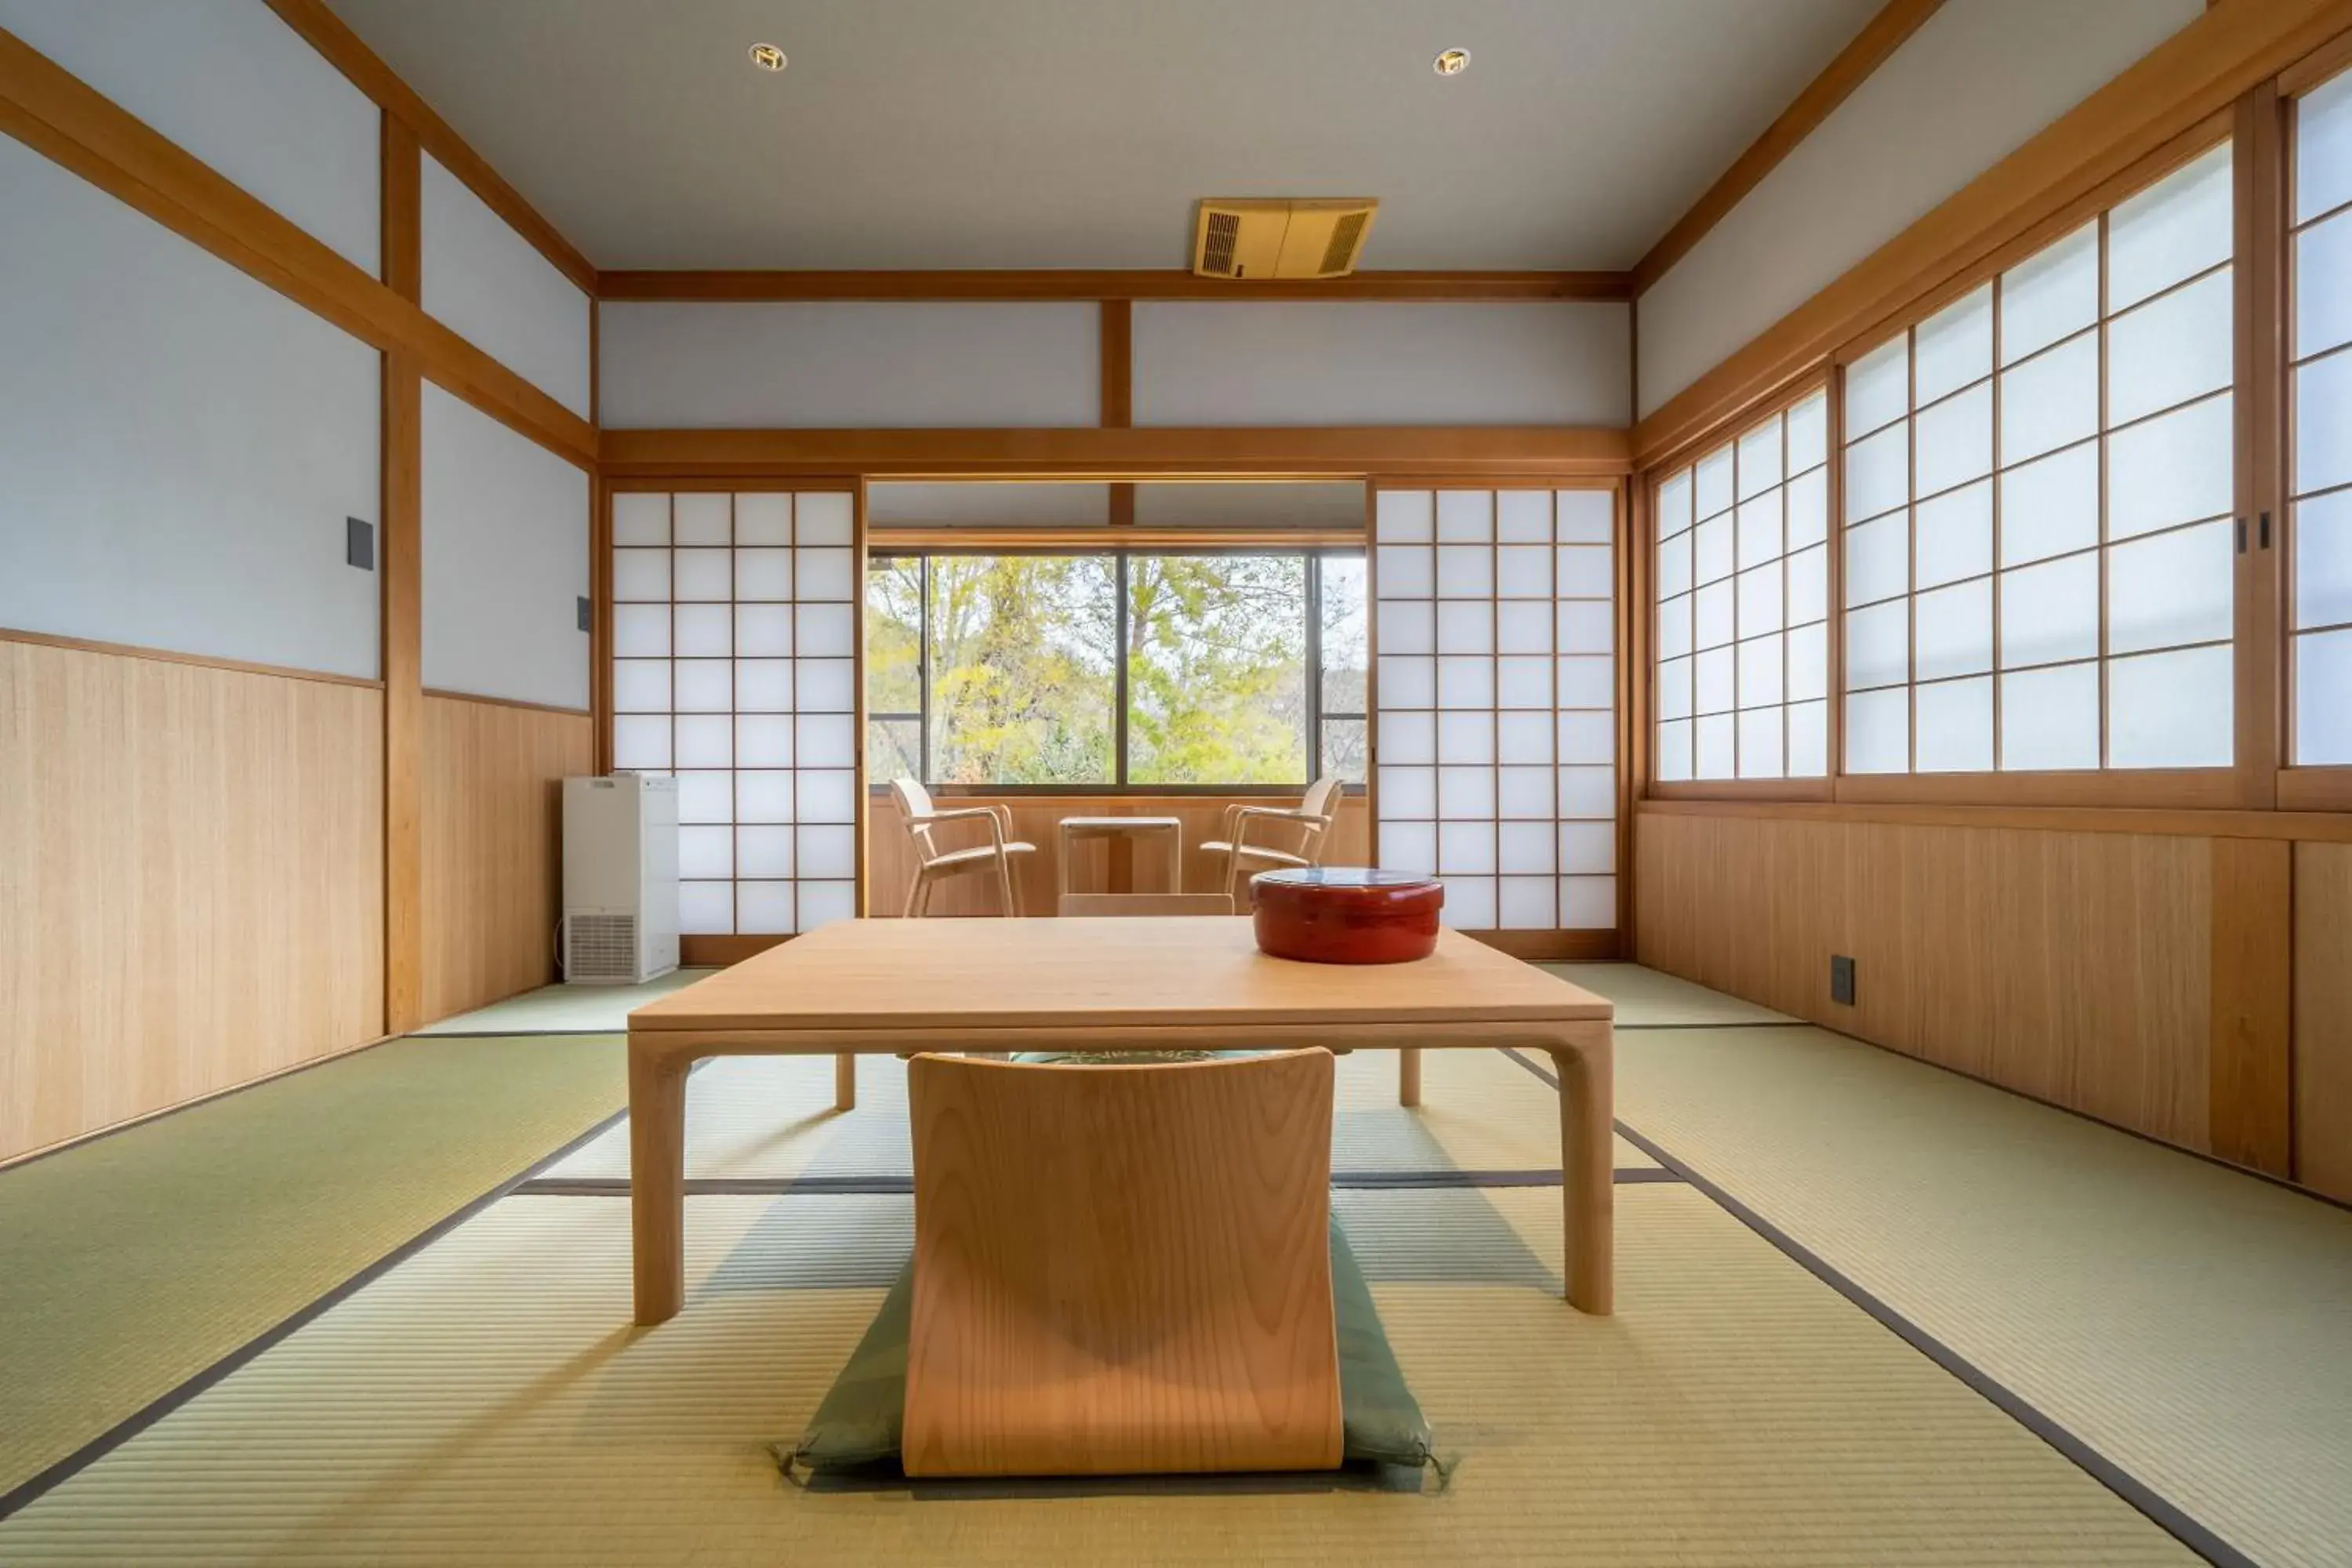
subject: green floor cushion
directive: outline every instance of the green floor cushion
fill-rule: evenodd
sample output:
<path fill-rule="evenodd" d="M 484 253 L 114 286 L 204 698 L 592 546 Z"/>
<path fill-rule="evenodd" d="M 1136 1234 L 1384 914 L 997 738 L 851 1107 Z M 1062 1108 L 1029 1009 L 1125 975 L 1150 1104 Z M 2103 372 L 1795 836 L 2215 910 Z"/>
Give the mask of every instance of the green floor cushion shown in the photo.
<path fill-rule="evenodd" d="M 787 1470 L 796 1465 L 819 1475 L 895 1469 L 898 1463 L 912 1301 L 911 1258 L 798 1444 L 775 1449 Z M 1428 1426 L 1388 1342 L 1367 1283 L 1336 1217 L 1328 1227 L 1343 1422 L 1343 1459 L 1416 1468 L 1433 1462 Z"/>

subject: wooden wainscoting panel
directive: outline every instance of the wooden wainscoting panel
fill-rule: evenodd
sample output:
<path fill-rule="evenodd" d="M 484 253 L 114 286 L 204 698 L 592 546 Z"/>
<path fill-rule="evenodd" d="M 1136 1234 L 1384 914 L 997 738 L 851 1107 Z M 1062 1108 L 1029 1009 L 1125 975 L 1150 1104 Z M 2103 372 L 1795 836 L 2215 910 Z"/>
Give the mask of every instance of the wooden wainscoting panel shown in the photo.
<path fill-rule="evenodd" d="M 1636 952 L 1640 962 L 1887 1047 L 2193 1149 L 2208 1148 L 2211 856 L 2204 839 L 1642 812 L 1635 826 Z M 1828 996 L 1831 955 L 1856 960 L 1856 1005 L 1837 1005 Z"/>
<path fill-rule="evenodd" d="M 370 1041 L 382 1034 L 382 692 L 371 688 L 11 641 L 0 643 L 0 1158 L 91 1132 Z"/>
<path fill-rule="evenodd" d="M 434 1021 L 553 981 L 553 930 L 560 911 L 560 780 L 593 772 L 593 721 L 584 715 L 428 692 L 425 698 L 422 760 L 423 1016 Z"/>
<path fill-rule="evenodd" d="M 1036 845 L 1036 852 L 1015 860 L 1015 896 L 1023 915 L 1052 916 L 1058 899 L 1058 823 L 1064 817 L 1098 816 L 1176 816 L 1182 823 L 1183 887 L 1167 888 L 1160 848 L 1153 842 L 1137 842 L 1131 847 L 1127 892 L 1219 891 L 1223 860 L 1199 847 L 1221 837 L 1223 810 L 1239 796 L 1110 795 L 1097 796 L 974 795 L 940 800 L 948 807 L 1003 804 L 1013 811 L 1013 838 Z M 895 918 L 902 908 L 913 869 L 909 841 L 894 801 L 885 795 L 869 801 L 867 868 L 869 913 Z M 993 878 L 965 874 L 937 882 L 929 910 L 933 916 L 995 914 Z M 1369 857 L 1368 820 L 1362 796 L 1344 797 L 1324 861 L 1330 865 L 1363 865 Z M 1072 891 L 1111 891 L 1111 860 L 1118 840 L 1094 839 L 1076 844 Z M 984 842 L 984 824 L 964 822 L 940 830 L 941 846 L 956 847 Z M 1253 796 L 1246 804 L 1280 805 L 1282 801 Z"/>
<path fill-rule="evenodd" d="M 2294 1063 L 2295 1180 L 2336 1198 L 2352 1203 L 2352 845 L 2300 842 L 2294 846 Z"/>
<path fill-rule="evenodd" d="M 2291 1176 L 2293 1164 L 2291 1001 L 2293 983 L 2293 845 L 2283 840 L 2211 839 L 2210 1152 L 2282 1178 Z"/>

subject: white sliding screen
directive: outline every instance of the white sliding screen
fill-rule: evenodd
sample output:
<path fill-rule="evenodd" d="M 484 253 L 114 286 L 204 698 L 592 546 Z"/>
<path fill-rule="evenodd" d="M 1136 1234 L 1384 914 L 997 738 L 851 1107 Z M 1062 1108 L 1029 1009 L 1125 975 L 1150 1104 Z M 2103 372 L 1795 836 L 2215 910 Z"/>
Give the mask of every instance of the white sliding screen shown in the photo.
<path fill-rule="evenodd" d="M 1382 489 L 1377 497 L 1374 548 L 1377 858 L 1383 868 L 1436 874 L 1446 883 L 1445 922 L 1461 930 L 1612 930 L 1617 925 L 1616 866 L 1614 490 Z"/>
<path fill-rule="evenodd" d="M 2229 767 L 2233 736 L 2233 148 L 2224 142 L 1853 362 L 1843 375 L 1844 767 L 1853 774 Z"/>
<path fill-rule="evenodd" d="M 857 772 L 858 589 L 854 498 L 843 491 L 763 492 L 616 493 L 612 499 L 613 761 L 616 769 L 674 773 L 678 782 L 681 929 L 687 935 L 790 934 L 856 913 L 859 776 Z"/>
<path fill-rule="evenodd" d="M 2294 319 L 2290 345 L 2293 426 L 2289 434 L 2292 549 L 2292 761 L 2304 766 L 2352 764 L 2352 72 L 2339 74 L 2297 100 L 2290 215 Z"/>

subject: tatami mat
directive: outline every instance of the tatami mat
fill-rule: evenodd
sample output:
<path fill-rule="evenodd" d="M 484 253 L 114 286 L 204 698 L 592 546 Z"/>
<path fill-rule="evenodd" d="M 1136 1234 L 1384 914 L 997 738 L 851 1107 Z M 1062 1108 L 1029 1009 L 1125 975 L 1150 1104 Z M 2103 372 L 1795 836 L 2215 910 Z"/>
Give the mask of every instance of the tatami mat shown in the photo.
<path fill-rule="evenodd" d="M 1797 1022 L 1784 1015 L 1655 970 L 1627 963 L 1542 963 L 1539 967 L 1611 1000 L 1615 1005 L 1615 1023 L 1622 1028 L 1653 1028 Z"/>
<path fill-rule="evenodd" d="M 711 968 L 680 969 L 639 985 L 553 984 L 520 994 L 479 1009 L 444 1019 L 415 1031 L 422 1036 L 625 1032 L 629 1011 L 718 972 Z"/>
<path fill-rule="evenodd" d="M 832 1057 L 725 1057 L 707 1061 L 688 1080 L 687 1173 L 689 1179 L 853 1178 L 911 1175 L 905 1064 L 897 1058 L 867 1056 L 858 1060 L 858 1105 L 847 1117 L 835 1112 Z M 1339 1058 L 1332 1165 L 1337 1172 L 1559 1170 L 1560 1136 L 1557 1106 L 1529 1092 L 1525 1072 L 1496 1051 L 1431 1050 L 1423 1054 L 1423 1107 L 1411 1111 L 1397 1104 L 1398 1058 L 1393 1051 L 1360 1051 Z M 552 1179 L 624 1180 L 628 1175 L 628 1133 L 622 1123 L 575 1152 L 546 1173 Z M 1656 1167 L 1651 1157 L 1619 1138 L 1614 1161 L 1620 1169 Z"/>
<path fill-rule="evenodd" d="M 2352 1213 L 1877 1048 L 1814 1028 L 1630 1032 L 1620 1040 L 1616 1081 L 1619 1117 L 2258 1563 L 2315 1567 L 2352 1563 Z"/>
<path fill-rule="evenodd" d="M 614 1037 L 393 1041 L 0 1172 L 0 1497 L 619 1109 L 626 1094 L 622 1044 Z"/>
<path fill-rule="evenodd" d="M 1360 1193 L 1339 1201 L 1403 1366 L 1457 1470 L 1446 1490 L 1384 1491 L 1317 1479 L 1219 1483 L 799 1489 L 777 1475 L 763 1445 L 795 1434 L 856 1341 L 909 1242 L 906 1197 L 704 1198 L 688 1202 L 687 1310 L 656 1331 L 629 1330 L 626 1205 L 610 1198 L 519 1197 L 503 1201 L 0 1526 L 0 1557 L 12 1564 L 281 1562 L 304 1563 L 1251 1563 L 1651 1564 L 2166 1563 L 2190 1561 L 2182 1548 L 2076 1468 L 1688 1188 L 1668 1184 L 1619 1188 L 1620 1316 L 1586 1319 L 1556 1299 L 1561 1262 L 1557 1191 Z"/>

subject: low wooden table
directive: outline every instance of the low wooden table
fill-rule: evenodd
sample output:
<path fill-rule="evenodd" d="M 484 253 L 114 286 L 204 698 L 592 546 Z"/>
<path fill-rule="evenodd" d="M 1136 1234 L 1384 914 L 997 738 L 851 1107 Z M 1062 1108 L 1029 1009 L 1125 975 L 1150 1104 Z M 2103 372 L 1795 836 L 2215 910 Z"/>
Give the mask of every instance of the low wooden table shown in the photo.
<path fill-rule="evenodd" d="M 1590 1314 L 1612 1310 L 1612 1006 L 1608 1001 L 1448 930 L 1429 959 L 1360 968 L 1289 962 L 1259 952 L 1248 917 L 994 921 L 846 921 L 822 927 L 639 1008 L 629 1016 L 629 1094 L 635 1321 L 658 1324 L 679 1310 L 683 1283 L 685 1083 L 695 1061 L 718 1055 L 835 1054 L 849 1068 L 856 1056 L 1074 1047 L 1100 1051 L 1264 1047 L 1402 1049 L 1523 1047 L 1551 1056 L 1560 1081 L 1568 1301 Z M 853 1102 L 854 1076 L 836 1077 L 839 1103 Z"/>
<path fill-rule="evenodd" d="M 1076 890 L 1072 886 L 1073 849 L 1081 839 L 1099 837 L 1110 840 L 1111 862 L 1104 892 L 1132 891 L 1132 872 L 1128 841 L 1138 837 L 1164 836 L 1167 848 L 1167 892 L 1175 893 L 1182 891 L 1181 820 L 1177 816 L 1071 816 L 1058 820 L 1057 892 L 1065 894 Z"/>

